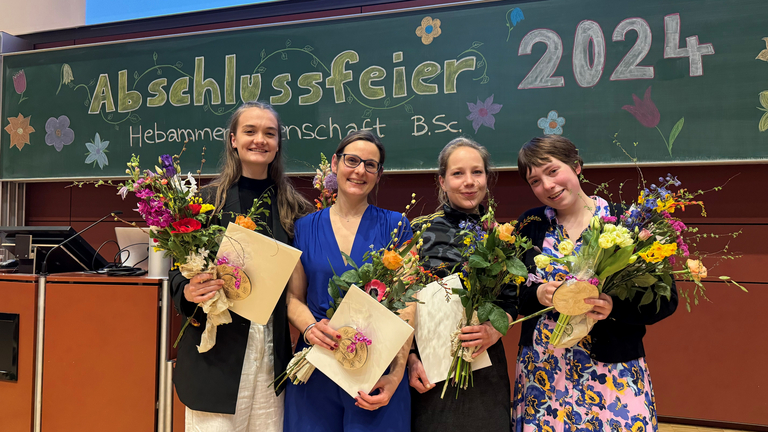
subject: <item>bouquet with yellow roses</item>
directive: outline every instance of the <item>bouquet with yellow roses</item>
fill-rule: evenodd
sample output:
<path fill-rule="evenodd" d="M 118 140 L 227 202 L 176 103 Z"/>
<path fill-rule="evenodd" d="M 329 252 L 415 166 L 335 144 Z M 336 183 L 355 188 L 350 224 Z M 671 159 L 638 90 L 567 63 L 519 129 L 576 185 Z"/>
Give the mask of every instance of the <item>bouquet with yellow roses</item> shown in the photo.
<path fill-rule="evenodd" d="M 677 178 L 670 175 L 659 178 L 660 186 L 653 185 L 640 191 L 638 200 L 618 217 L 611 216 L 593 217 L 589 227 L 582 235 L 582 246 L 576 253 L 570 240 L 562 240 L 558 247 L 562 258 L 540 254 L 534 260 L 539 269 L 546 268 L 553 261 L 566 265 L 569 272 L 565 282 L 556 290 L 553 299 L 554 309 L 561 313 L 549 342 L 558 347 L 571 347 L 589 332 L 594 322 L 584 316 L 592 307 L 583 300 L 598 297 L 600 293 L 606 293 L 624 300 L 640 296 L 639 307 L 655 302 L 658 310 L 663 297 L 669 299 L 674 277 L 694 282 L 693 299 L 696 304 L 700 295 L 705 297 L 701 278 L 707 276 L 707 271 L 700 260 L 690 258 L 691 253 L 685 234 L 697 232 L 687 227 L 680 219 L 673 216 L 674 210 L 694 205 L 700 206 L 705 217 L 703 202 L 694 200 L 695 196 L 684 189 L 670 190 L 681 185 Z M 720 276 L 721 280 L 746 289 L 726 276 Z M 680 292 L 690 310 L 690 295 L 686 292 Z M 685 260 L 681 269 L 675 270 L 678 260 Z M 580 316 L 577 327 L 572 320 L 574 316 Z"/>

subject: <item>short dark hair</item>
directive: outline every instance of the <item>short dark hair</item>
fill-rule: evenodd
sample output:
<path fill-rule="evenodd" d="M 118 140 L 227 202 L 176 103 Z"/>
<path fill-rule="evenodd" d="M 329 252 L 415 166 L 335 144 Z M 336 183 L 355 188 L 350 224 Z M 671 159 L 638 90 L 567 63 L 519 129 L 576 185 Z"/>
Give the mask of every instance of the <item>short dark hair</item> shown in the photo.
<path fill-rule="evenodd" d="M 370 142 L 376 146 L 380 154 L 379 161 L 380 169 L 383 169 L 386 154 L 383 144 L 377 136 L 369 130 L 359 130 L 357 131 L 353 131 L 343 138 L 336 149 L 335 153 L 339 158 L 347 146 L 353 142 L 360 140 Z"/>
<path fill-rule="evenodd" d="M 520 150 L 518 154 L 518 170 L 521 177 L 527 182 L 527 178 L 534 167 L 540 167 L 550 162 L 554 158 L 569 166 L 576 172 L 577 167 L 583 167 L 583 161 L 575 144 L 568 139 L 559 135 L 546 135 L 541 137 L 535 137 L 525 144 Z"/>

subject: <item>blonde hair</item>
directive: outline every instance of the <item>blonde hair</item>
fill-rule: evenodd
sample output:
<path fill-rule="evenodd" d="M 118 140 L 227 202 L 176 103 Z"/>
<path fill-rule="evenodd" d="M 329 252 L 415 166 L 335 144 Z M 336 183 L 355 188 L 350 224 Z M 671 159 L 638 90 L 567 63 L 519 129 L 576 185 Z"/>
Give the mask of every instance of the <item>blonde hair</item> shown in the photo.
<path fill-rule="evenodd" d="M 486 148 L 470 138 L 464 137 L 459 137 L 450 141 L 440 152 L 438 158 L 438 177 L 437 181 L 438 191 L 438 199 L 441 207 L 446 204 L 450 204 L 447 194 L 440 185 L 439 178 L 445 178 L 447 170 L 447 164 L 450 157 L 455 150 L 461 147 L 467 147 L 476 150 L 480 155 L 482 159 L 487 180 L 487 188 L 496 177 L 496 173 L 492 169 L 491 156 Z"/>
<path fill-rule="evenodd" d="M 277 191 L 277 202 L 281 225 L 289 235 L 293 237 L 293 228 L 295 220 L 311 212 L 313 208 L 309 201 L 296 191 L 286 173 L 284 159 L 283 125 L 278 114 L 271 105 L 261 102 L 248 102 L 238 107 L 229 119 L 228 126 L 224 134 L 224 149 L 219 166 L 219 174 L 207 187 L 216 187 L 215 202 L 216 210 L 220 211 L 226 201 L 227 192 L 240 178 L 242 174 L 241 162 L 236 148 L 231 145 L 231 134 L 236 134 L 241 115 L 248 109 L 257 108 L 270 112 L 275 118 L 278 124 L 278 139 L 277 152 L 273 161 L 268 166 L 269 177 L 275 182 Z"/>

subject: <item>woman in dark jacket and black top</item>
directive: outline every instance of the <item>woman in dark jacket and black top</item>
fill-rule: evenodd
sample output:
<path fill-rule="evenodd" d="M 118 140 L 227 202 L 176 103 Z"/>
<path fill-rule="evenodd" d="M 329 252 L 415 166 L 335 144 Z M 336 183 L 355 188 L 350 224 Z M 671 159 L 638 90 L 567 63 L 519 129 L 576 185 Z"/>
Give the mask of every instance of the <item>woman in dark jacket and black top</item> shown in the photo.
<path fill-rule="evenodd" d="M 207 280 L 211 276 L 203 273 L 188 280 L 176 269 L 169 274 L 174 305 L 183 317 L 193 319 L 180 340 L 173 380 L 180 399 L 187 408 L 185 415 L 186 430 L 197 432 L 220 431 L 258 431 L 281 432 L 283 424 L 283 388 L 271 389 L 267 385 L 286 368 L 291 356 L 290 335 L 286 313 L 285 292 L 279 300 L 267 325 L 258 325 L 230 311 L 232 322 L 218 327 L 215 345 L 207 352 L 199 353 L 197 349 L 206 325 L 206 314 L 196 304 L 210 299 L 223 284 L 222 280 Z M 283 147 L 279 117 L 270 105 L 255 102 L 241 105 L 232 116 L 225 137 L 225 150 L 219 177 L 200 191 L 204 201 L 215 205 L 217 212 L 224 211 L 220 222 L 224 227 L 233 219 L 232 214 L 246 214 L 256 199 L 270 197 L 271 207 L 268 215 L 260 214 L 261 221 L 270 227 L 270 234 L 277 240 L 287 244 L 292 242 L 294 221 L 312 210 L 311 204 L 295 191 L 284 172 Z"/>
<path fill-rule="evenodd" d="M 460 397 L 447 396 L 441 400 L 441 391 L 428 381 L 416 349 L 409 354 L 408 364 L 412 398 L 412 432 L 435 431 L 447 432 L 454 431 L 466 432 L 478 428 L 491 432 L 510 430 L 510 385 L 504 348 L 500 339 L 502 335 L 487 322 L 477 326 L 462 327 L 461 339 L 464 347 L 479 346 L 478 354 L 487 349 L 493 366 L 473 372 L 473 386 L 461 391 Z M 487 194 L 487 180 L 490 173 L 490 156 L 485 148 L 466 138 L 458 138 L 451 141 L 441 152 L 438 159 L 439 168 L 440 200 L 444 209 L 434 214 L 416 219 L 411 223 L 415 233 L 427 223 L 431 224 L 423 234 L 424 244 L 420 251 L 421 255 L 429 258 L 424 266 L 433 269 L 440 267 L 439 276 L 446 276 L 456 263 L 463 261 L 460 252 L 459 224 L 463 221 L 478 222 L 485 211 L 480 204 Z M 511 322 L 517 315 L 516 286 L 509 286 L 503 290 L 496 303 L 506 311 Z M 444 325 L 456 325 L 448 322 Z"/>
<path fill-rule="evenodd" d="M 662 298 L 659 311 L 655 303 L 639 307 L 640 298 L 621 300 L 602 293 L 599 298 L 584 301 L 595 306 L 587 315 L 596 322 L 589 335 L 572 348 L 555 348 L 548 342 L 558 317 L 557 312 L 549 312 L 539 319 L 525 321 L 522 326 L 513 403 L 513 414 L 516 431 L 532 431 L 547 427 L 551 430 L 639 430 L 656 430 L 657 421 L 654 397 L 642 342 L 646 327 L 671 315 L 677 307 L 677 292 L 673 283 L 671 299 Z M 582 168 L 582 161 L 574 144 L 560 135 L 533 139 L 520 150 L 518 157 L 519 172 L 545 206 L 529 210 L 519 218 L 519 223 L 526 223 L 520 233 L 530 238 L 539 251 L 529 249 L 524 258 L 530 272 L 540 275 L 545 282 L 520 287 L 520 314 L 528 315 L 552 305 L 552 294 L 565 278 L 566 270 L 552 265 L 537 270 L 533 258 L 541 252 L 559 256 L 559 243 L 568 240 L 580 248 L 582 234 L 593 216 L 619 216 L 624 209 L 597 196 L 589 197 L 582 192 L 578 177 Z"/>

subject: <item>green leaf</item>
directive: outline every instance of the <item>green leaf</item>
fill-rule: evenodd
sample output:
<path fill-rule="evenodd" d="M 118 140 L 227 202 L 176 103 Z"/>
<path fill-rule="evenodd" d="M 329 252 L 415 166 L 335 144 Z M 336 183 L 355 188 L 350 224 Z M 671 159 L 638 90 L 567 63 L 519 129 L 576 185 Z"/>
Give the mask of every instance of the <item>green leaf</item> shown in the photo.
<path fill-rule="evenodd" d="M 482 257 L 476 254 L 472 255 L 471 255 L 468 261 L 469 265 L 469 267 L 474 268 L 486 268 L 490 266 L 490 263 L 487 261 Z"/>
<path fill-rule="evenodd" d="M 652 275 L 647 273 L 638 276 L 632 279 L 632 282 L 636 285 L 642 287 L 650 287 L 657 283 L 657 279 Z"/>
<path fill-rule="evenodd" d="M 528 274 L 527 269 L 522 261 L 515 257 L 512 257 L 506 260 L 507 271 L 512 274 L 518 276 L 522 277 L 527 278 Z"/>
<path fill-rule="evenodd" d="M 499 274 L 499 273 L 503 268 L 503 266 L 501 262 L 497 262 L 492 264 L 488 267 L 488 271 L 491 275 L 495 276 Z"/>
<path fill-rule="evenodd" d="M 671 295 L 671 288 L 665 283 L 661 282 L 657 282 L 654 286 L 654 290 L 659 297 L 663 296 L 667 298 L 668 299 L 670 299 Z"/>
<path fill-rule="evenodd" d="M 652 289 L 647 289 L 640 302 L 639 306 L 642 306 L 648 304 L 653 300 L 654 294 Z"/>
<path fill-rule="evenodd" d="M 484 302 L 479 306 L 477 311 L 478 313 L 478 319 L 481 324 L 489 320 L 492 312 L 493 303 L 489 302 Z"/>
<path fill-rule="evenodd" d="M 766 112 L 762 117 L 759 123 L 759 131 L 761 132 L 765 132 L 768 128 L 768 112 Z"/>
<path fill-rule="evenodd" d="M 682 129 L 684 124 L 684 118 L 683 116 L 674 126 L 670 134 L 669 141 L 669 150 L 671 154 L 672 147 L 675 140 Z"/>
<path fill-rule="evenodd" d="M 498 331 L 505 336 L 509 327 L 509 320 L 507 315 L 505 311 L 498 306 L 492 303 L 488 303 L 492 307 L 490 315 L 490 321 L 494 328 Z"/>
<path fill-rule="evenodd" d="M 341 275 L 341 280 L 349 284 L 356 284 L 360 283 L 360 278 L 358 272 L 358 270 L 348 270 Z"/>
<path fill-rule="evenodd" d="M 604 262 L 604 270 L 600 272 L 598 277 L 602 282 L 609 276 L 626 267 L 632 254 L 634 248 L 634 244 L 620 249 Z"/>
<path fill-rule="evenodd" d="M 346 261 L 347 265 L 349 265 L 353 267 L 354 269 L 359 270 L 358 266 L 356 264 L 352 258 L 350 256 L 343 252 L 340 252 Z"/>
<path fill-rule="evenodd" d="M 457 295 L 461 297 L 467 297 L 469 293 L 468 292 L 466 289 L 457 288 L 453 288 L 452 291 L 452 293 Z"/>

